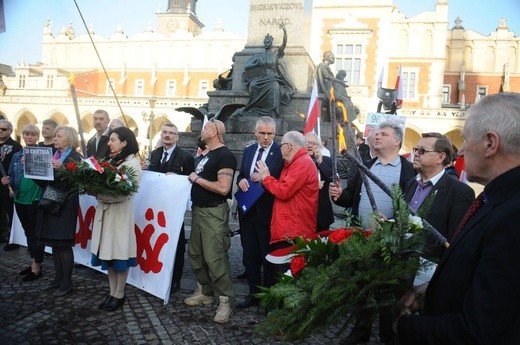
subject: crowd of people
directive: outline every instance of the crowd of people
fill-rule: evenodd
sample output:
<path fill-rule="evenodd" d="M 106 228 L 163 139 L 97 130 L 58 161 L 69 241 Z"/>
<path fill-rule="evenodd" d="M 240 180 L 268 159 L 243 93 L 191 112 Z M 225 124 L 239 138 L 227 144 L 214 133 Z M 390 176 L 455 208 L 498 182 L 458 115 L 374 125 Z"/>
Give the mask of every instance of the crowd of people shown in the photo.
<path fill-rule="evenodd" d="M 483 193 L 476 198 L 472 188 L 450 175 L 445 169 L 452 164 L 453 146 L 447 137 L 439 133 L 424 133 L 413 149 L 413 163 L 399 155 L 403 142 L 403 128 L 391 122 L 381 123 L 365 142 L 358 136 L 357 141 L 363 164 L 387 186 L 398 185 L 411 208 L 432 225 L 448 240 L 450 246 L 439 246 L 435 239 L 428 239 L 424 257 L 439 264 L 429 284 L 413 288 L 403 299 L 403 311 L 397 316 L 393 310 L 379 309 L 379 339 L 386 344 L 516 344 L 520 339 L 520 316 L 518 312 L 520 280 L 516 267 L 520 260 L 520 237 L 516 228 L 520 206 L 520 93 L 503 93 L 486 97 L 470 108 L 463 132 L 464 143 L 459 152 L 465 159 L 468 180 L 485 186 Z M 266 261 L 267 253 L 292 245 L 291 239 L 300 236 L 309 237 L 319 231 L 328 230 L 334 220 L 332 204 L 349 208 L 365 227 L 372 227 L 374 217 L 393 218 L 392 199 L 373 181 L 364 179 L 360 169 L 354 169 L 343 184 L 332 176 L 333 160 L 322 151 L 322 141 L 315 133 L 303 134 L 294 130 L 284 133 L 279 144 L 274 140 L 277 133 L 276 121 L 270 116 L 259 116 L 252 131 L 256 140 L 244 149 L 240 166 L 225 141 L 227 128 L 220 120 L 210 120 L 203 126 L 198 144 L 202 152 L 198 157 L 177 146 L 180 133 L 174 124 L 164 124 L 161 130 L 161 145 L 151 152 L 148 164 L 142 164 L 137 157 L 138 147 L 134 133 L 119 123 L 110 128 L 108 114 L 101 110 L 94 112 L 95 135 L 87 144 L 87 154 L 134 169 L 139 180 L 143 169 L 169 174 L 185 175 L 191 183 L 192 223 L 187 254 L 197 278 L 197 289 L 183 302 L 191 306 L 219 304 L 213 320 L 218 323 L 228 322 L 235 308 L 244 309 L 260 305 L 257 295 L 261 287 L 274 286 L 289 265 Z M 77 222 L 78 194 L 69 192 L 67 182 L 56 178 L 50 182 L 24 178 L 22 147 L 10 138 L 12 126 L 7 120 L 0 120 L 0 149 L 3 167 L 1 185 L 3 228 L 9 228 L 14 205 L 26 234 L 31 264 L 20 273 L 24 282 L 42 277 L 43 246 L 51 246 L 54 265 L 54 280 L 45 288 L 60 297 L 72 292 L 73 240 Z M 125 303 L 125 286 L 129 268 L 136 266 L 136 242 L 133 227 L 132 196 L 118 197 L 99 194 L 91 244 L 92 264 L 107 270 L 110 290 L 99 306 L 100 310 L 113 311 Z M 53 146 L 52 166 L 56 171 L 69 162 L 80 161 L 78 134 L 73 128 L 44 122 L 42 130 L 44 141 L 37 144 L 40 132 L 37 126 L 27 124 L 22 133 L 25 146 Z M 243 260 L 250 293 L 241 301 L 236 301 L 228 254 L 230 246 L 229 215 L 233 189 L 247 195 L 248 205 L 238 204 Z M 173 293 L 179 289 L 184 263 L 185 237 L 183 224 L 180 233 L 172 283 Z M 67 195 L 57 214 L 40 209 L 40 197 L 50 190 Z M 371 336 L 371 324 L 355 324 L 344 344 L 356 344 L 368 341 Z"/>

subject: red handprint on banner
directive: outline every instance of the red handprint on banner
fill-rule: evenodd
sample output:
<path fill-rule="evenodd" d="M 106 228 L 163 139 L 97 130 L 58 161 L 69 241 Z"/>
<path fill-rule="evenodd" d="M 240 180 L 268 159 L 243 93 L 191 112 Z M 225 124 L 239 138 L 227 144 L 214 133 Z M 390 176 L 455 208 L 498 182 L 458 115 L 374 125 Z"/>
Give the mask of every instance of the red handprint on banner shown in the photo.
<path fill-rule="evenodd" d="M 146 273 L 152 272 L 155 273 L 159 273 L 162 269 L 163 263 L 159 261 L 159 256 L 162 249 L 169 239 L 169 236 L 164 232 L 158 236 L 154 246 L 152 246 L 152 237 L 156 230 L 153 224 L 149 223 L 144 227 L 143 231 L 135 224 L 135 230 L 137 241 L 137 261 L 142 271 Z M 163 211 L 159 211 L 157 214 L 157 224 L 164 229 L 166 226 L 166 219 Z M 155 217 L 154 211 L 150 208 L 148 208 L 145 213 L 145 219 L 148 221 L 152 221 Z"/>
<path fill-rule="evenodd" d="M 85 213 L 85 217 L 83 218 L 82 210 L 80 205 L 78 212 L 78 220 L 79 230 L 75 236 L 75 243 L 80 244 L 81 248 L 86 249 L 88 242 L 92 236 L 92 227 L 95 215 L 96 209 L 94 206 L 90 206 Z"/>

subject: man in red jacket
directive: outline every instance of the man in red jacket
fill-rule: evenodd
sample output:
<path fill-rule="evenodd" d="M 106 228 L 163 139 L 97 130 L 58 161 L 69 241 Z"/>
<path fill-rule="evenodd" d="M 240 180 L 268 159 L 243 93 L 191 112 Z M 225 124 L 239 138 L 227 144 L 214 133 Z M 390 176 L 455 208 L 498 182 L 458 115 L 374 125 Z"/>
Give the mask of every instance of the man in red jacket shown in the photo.
<path fill-rule="evenodd" d="M 271 235 L 269 251 L 287 247 L 291 245 L 287 240 L 300 236 L 308 237 L 314 234 L 317 226 L 317 212 L 319 185 L 317 171 L 315 164 L 307 153 L 304 136 L 300 132 L 292 131 L 285 134 L 280 145 L 282 156 L 286 160 L 279 179 L 270 176 L 269 169 L 263 160 L 257 163 L 257 169 L 260 175 L 262 184 L 275 198 L 271 223 Z M 278 272 L 284 272 L 289 268 L 289 264 L 277 265 L 272 264 L 267 267 L 265 286 L 272 286 L 277 280 Z"/>

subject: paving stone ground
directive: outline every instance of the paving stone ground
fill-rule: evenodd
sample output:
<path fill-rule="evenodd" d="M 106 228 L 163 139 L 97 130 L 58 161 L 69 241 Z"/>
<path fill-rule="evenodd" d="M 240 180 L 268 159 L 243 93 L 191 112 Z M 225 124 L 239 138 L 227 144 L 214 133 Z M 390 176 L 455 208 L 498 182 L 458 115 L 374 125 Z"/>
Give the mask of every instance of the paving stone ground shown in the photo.
<path fill-rule="evenodd" d="M 163 301 L 130 285 L 126 287 L 127 300 L 123 307 L 113 312 L 98 311 L 97 307 L 108 290 L 108 283 L 105 274 L 77 265 L 73 272 L 74 290 L 70 295 L 63 297 L 55 297 L 41 289 L 53 278 L 53 268 L 52 259 L 46 258 L 43 265 L 43 277 L 32 282 L 22 282 L 18 272 L 25 268 L 30 261 L 29 255 L 24 247 L 8 252 L 2 250 L 3 244 L 0 248 L 0 344 L 9 344 L 193 344 L 282 344 L 272 339 L 265 339 L 254 333 L 254 327 L 264 318 L 264 314 L 255 308 L 244 310 L 236 310 L 228 323 L 222 325 L 213 322 L 216 306 L 191 307 L 184 305 L 183 300 L 191 294 L 196 286 L 196 281 L 187 257 L 180 291 L 171 295 L 168 305 L 163 305 Z M 338 330 L 332 327 L 312 337 L 302 340 L 299 344 L 340 344 L 345 334 L 339 337 L 334 334 Z M 233 278 L 242 272 L 242 250 L 239 236 L 234 236 L 229 254 Z M 238 301 L 248 293 L 247 281 L 234 278 Z M 379 343 L 375 337 L 368 344 L 374 345 Z M 232 230 L 239 228 L 236 223 L 231 223 Z M 189 237 L 189 221 L 187 220 L 187 237 Z"/>

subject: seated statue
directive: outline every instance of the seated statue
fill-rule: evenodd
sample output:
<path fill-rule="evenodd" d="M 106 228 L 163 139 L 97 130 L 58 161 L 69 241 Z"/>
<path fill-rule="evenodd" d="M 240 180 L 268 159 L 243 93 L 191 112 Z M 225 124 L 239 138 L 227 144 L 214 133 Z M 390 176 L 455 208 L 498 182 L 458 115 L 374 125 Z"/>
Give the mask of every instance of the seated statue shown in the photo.
<path fill-rule="evenodd" d="M 235 53 L 232 58 L 233 63 L 230 69 L 218 75 L 217 79 L 214 80 L 213 83 L 215 90 L 231 90 L 232 88 L 233 74 L 233 70 L 235 59 L 235 57 L 236 53 Z M 225 76 L 223 74 L 227 73 Z"/>
<path fill-rule="evenodd" d="M 242 76 L 242 80 L 247 87 L 249 92 L 249 99 L 248 103 L 241 113 L 243 114 L 257 116 L 263 116 L 280 117 L 280 104 L 287 105 L 291 100 L 292 96 L 296 91 L 285 70 L 280 60 L 284 55 L 284 51 L 287 41 L 287 33 L 283 23 L 280 27 L 284 33 L 282 45 L 277 49 L 272 49 L 273 45 L 273 37 L 269 34 L 265 35 L 264 42 L 265 51 L 251 56 L 245 63 L 245 70 Z"/>

